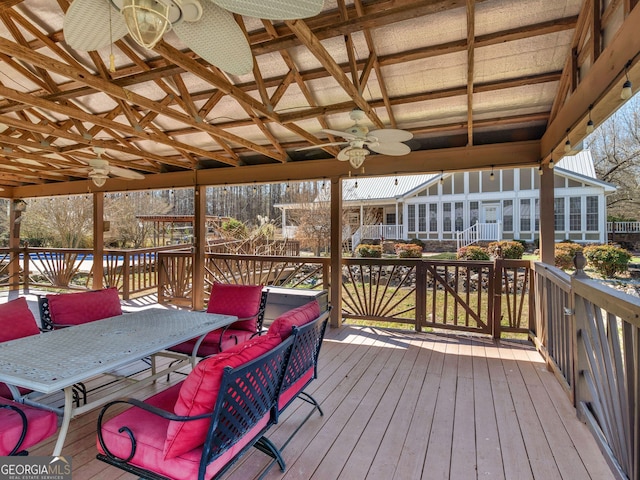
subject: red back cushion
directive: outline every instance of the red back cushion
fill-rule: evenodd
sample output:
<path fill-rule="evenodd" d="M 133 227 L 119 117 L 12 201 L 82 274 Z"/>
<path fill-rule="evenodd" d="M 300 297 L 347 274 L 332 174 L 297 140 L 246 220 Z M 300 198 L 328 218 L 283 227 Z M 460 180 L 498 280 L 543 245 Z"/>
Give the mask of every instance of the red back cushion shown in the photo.
<path fill-rule="evenodd" d="M 0 342 L 7 341 L 32 335 L 39 334 L 40 332 L 34 316 L 28 306 L 27 300 L 23 297 L 19 297 L 6 303 L 0 304 Z"/>
<path fill-rule="evenodd" d="M 175 414 L 183 416 L 195 416 L 212 412 L 216 402 L 224 368 L 228 366 L 234 368 L 262 355 L 281 343 L 280 337 L 266 335 L 258 337 L 237 345 L 224 352 L 205 359 L 199 363 L 183 382 L 174 409 Z M 165 459 L 170 459 L 196 448 L 204 443 L 210 422 L 210 418 L 196 421 L 182 422 L 170 422 L 164 448 Z"/>
<path fill-rule="evenodd" d="M 121 315 L 122 311 L 117 289 L 118 288 L 113 287 L 100 290 L 78 293 L 63 294 L 55 295 L 47 295 L 52 320 L 54 324 L 65 325 L 76 325 L 115 316 Z"/>
<path fill-rule="evenodd" d="M 301 326 L 311 321 L 320 316 L 320 306 L 316 299 L 313 301 L 284 313 L 275 319 L 269 328 L 268 334 L 276 335 L 280 336 L 283 341 L 291 335 L 293 326 Z"/>
<path fill-rule="evenodd" d="M 245 318 L 254 317 L 248 320 L 234 322 L 230 328 L 255 332 L 257 329 L 257 315 L 259 311 L 262 291 L 262 285 L 242 285 L 214 283 L 211 292 L 207 309 L 207 313 L 213 313 L 237 316 L 239 318 Z"/>

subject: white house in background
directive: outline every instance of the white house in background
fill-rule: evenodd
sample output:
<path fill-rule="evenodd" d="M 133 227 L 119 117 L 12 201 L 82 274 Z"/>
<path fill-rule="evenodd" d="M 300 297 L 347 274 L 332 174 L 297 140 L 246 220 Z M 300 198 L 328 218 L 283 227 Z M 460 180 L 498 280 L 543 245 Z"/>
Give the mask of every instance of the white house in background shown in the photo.
<path fill-rule="evenodd" d="M 540 175 L 537 167 L 486 171 L 459 172 L 423 175 L 346 179 L 343 184 L 343 206 L 346 212 L 345 236 L 351 235 L 354 248 L 364 238 L 412 239 L 417 238 L 427 241 L 456 241 L 461 246 L 480 240 L 514 239 L 532 241 L 538 238 L 539 222 L 539 195 Z M 573 156 L 568 156 L 559 161 L 554 169 L 555 189 L 555 240 L 569 239 L 578 242 L 607 242 L 606 197 L 616 190 L 615 186 L 597 179 L 590 151 L 585 150 Z M 283 226 L 286 226 L 287 210 L 302 208 L 294 204 L 281 204 Z M 287 235 L 292 236 L 292 231 L 285 228 Z"/>

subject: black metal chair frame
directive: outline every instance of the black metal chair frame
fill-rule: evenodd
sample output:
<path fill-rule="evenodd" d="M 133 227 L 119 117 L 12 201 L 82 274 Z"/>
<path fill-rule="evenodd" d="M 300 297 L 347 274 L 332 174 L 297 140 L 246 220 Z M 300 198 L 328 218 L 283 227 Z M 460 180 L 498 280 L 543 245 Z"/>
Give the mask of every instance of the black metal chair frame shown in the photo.
<path fill-rule="evenodd" d="M 25 413 L 21 409 L 15 405 L 9 404 L 0 404 L 0 408 L 4 408 L 8 409 L 13 410 L 21 417 L 22 425 L 22 431 L 17 443 L 9 453 L 8 456 L 25 456 L 29 453 L 25 450 L 20 451 L 20 448 L 26 436 L 27 432 L 28 424 L 28 420 Z"/>
<path fill-rule="evenodd" d="M 261 356 L 234 369 L 225 367 L 218 396 L 212 413 L 198 416 L 178 416 L 135 399 L 118 400 L 105 405 L 99 414 L 97 431 L 99 443 L 105 453 L 96 455 L 98 459 L 126 471 L 150 480 L 168 480 L 164 476 L 129 463 L 136 453 L 136 439 L 131 429 L 125 425 L 119 429 L 127 434 L 131 442 L 131 452 L 127 458 L 118 458 L 109 451 L 102 434 L 102 424 L 105 413 L 111 406 L 123 403 L 130 404 L 172 421 L 186 422 L 207 418 L 211 419 L 199 466 L 198 479 L 203 480 L 208 465 L 243 438 L 265 415 L 269 415 L 269 420 L 266 426 L 219 471 L 215 474 L 214 479 L 221 477 L 234 463 L 253 446 L 273 458 L 279 464 L 281 471 L 285 471 L 286 465 L 277 447 L 264 434 L 277 420 L 277 403 L 285 372 L 288 366 L 295 335 L 291 337 Z"/>

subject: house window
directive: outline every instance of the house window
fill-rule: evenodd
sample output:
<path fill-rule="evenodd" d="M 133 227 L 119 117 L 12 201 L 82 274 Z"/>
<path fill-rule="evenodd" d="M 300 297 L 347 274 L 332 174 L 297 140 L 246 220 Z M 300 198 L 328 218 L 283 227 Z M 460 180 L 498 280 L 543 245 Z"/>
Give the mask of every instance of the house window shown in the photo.
<path fill-rule="evenodd" d="M 557 231 L 565 231 L 565 198 L 554 198 L 554 229 Z"/>
<path fill-rule="evenodd" d="M 438 230 L 437 219 L 437 204 L 430 204 L 429 207 L 429 231 L 435 232 Z"/>
<path fill-rule="evenodd" d="M 470 214 L 470 226 L 474 225 L 478 222 L 479 218 L 479 202 L 469 202 Z M 476 172 L 470 172 L 473 173 L 478 173 Z"/>
<path fill-rule="evenodd" d="M 523 168 L 519 170 L 520 186 L 520 190 L 528 190 L 532 189 L 531 176 L 531 169 L 529 168 Z"/>
<path fill-rule="evenodd" d="M 464 193 L 464 173 L 456 173 L 453 175 L 454 181 L 454 193 L 456 194 L 460 194 Z"/>
<path fill-rule="evenodd" d="M 415 205 L 408 205 L 408 213 L 407 211 L 408 220 L 407 225 L 408 223 L 408 231 L 415 231 Z"/>
<path fill-rule="evenodd" d="M 445 195 L 449 195 L 453 193 L 452 188 L 453 188 L 452 183 L 452 176 L 450 175 L 443 178 L 442 187 L 442 194 Z"/>
<path fill-rule="evenodd" d="M 598 211 L 598 197 L 594 196 L 590 196 L 586 197 L 587 204 L 586 209 L 586 213 L 587 231 L 596 231 L 599 229 L 598 224 L 599 224 Z"/>
<path fill-rule="evenodd" d="M 387 213 L 386 216 L 386 224 L 389 225 L 396 225 L 396 214 L 394 213 Z"/>
<path fill-rule="evenodd" d="M 539 199 L 534 199 L 535 205 L 535 215 L 534 219 L 535 223 L 535 231 L 539 231 L 540 225 L 540 212 Z"/>
<path fill-rule="evenodd" d="M 419 224 L 418 227 L 418 231 L 423 232 L 427 231 L 426 224 L 426 204 L 419 204 L 418 207 L 418 220 Z"/>
<path fill-rule="evenodd" d="M 452 231 L 452 207 L 451 203 L 444 203 L 443 206 L 443 231 L 448 232 Z"/>
<path fill-rule="evenodd" d="M 531 218 L 530 199 L 520 199 L 520 231 L 531 231 Z"/>
<path fill-rule="evenodd" d="M 463 206 L 463 202 L 456 202 L 455 205 L 455 230 L 458 231 L 462 231 L 464 228 L 464 221 L 463 214 L 464 210 Z"/>
<path fill-rule="evenodd" d="M 509 232 L 513 231 L 513 200 L 503 200 L 503 230 Z"/>
<path fill-rule="evenodd" d="M 570 197 L 569 202 L 570 211 L 569 214 L 569 227 L 570 231 L 581 231 L 581 197 Z"/>

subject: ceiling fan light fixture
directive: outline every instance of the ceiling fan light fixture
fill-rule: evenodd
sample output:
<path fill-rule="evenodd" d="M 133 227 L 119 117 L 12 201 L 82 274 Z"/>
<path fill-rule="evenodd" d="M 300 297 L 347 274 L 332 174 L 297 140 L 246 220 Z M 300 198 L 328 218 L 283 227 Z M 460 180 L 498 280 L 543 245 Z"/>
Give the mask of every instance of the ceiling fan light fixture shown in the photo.
<path fill-rule="evenodd" d="M 91 172 L 90 173 L 90 177 L 92 181 L 97 187 L 101 187 L 105 185 L 107 178 L 108 180 L 108 175 L 102 172 L 93 171 Z"/>
<path fill-rule="evenodd" d="M 347 154 L 349 158 L 349 162 L 354 169 L 360 168 L 363 164 L 366 156 L 370 152 L 363 148 L 354 147 L 348 150 Z"/>
<path fill-rule="evenodd" d="M 122 13 L 129 33 L 136 43 L 147 49 L 152 49 L 162 37 L 171 27 L 171 23 L 169 19 L 169 6 L 161 2 L 153 0 L 123 0 Z"/>

